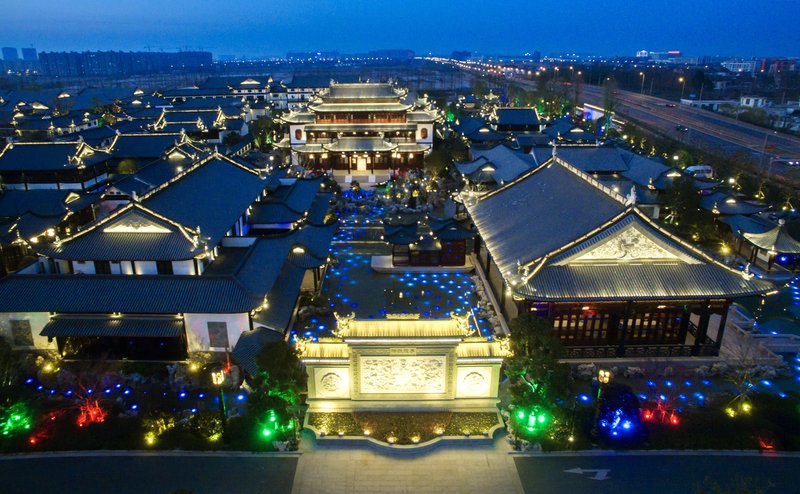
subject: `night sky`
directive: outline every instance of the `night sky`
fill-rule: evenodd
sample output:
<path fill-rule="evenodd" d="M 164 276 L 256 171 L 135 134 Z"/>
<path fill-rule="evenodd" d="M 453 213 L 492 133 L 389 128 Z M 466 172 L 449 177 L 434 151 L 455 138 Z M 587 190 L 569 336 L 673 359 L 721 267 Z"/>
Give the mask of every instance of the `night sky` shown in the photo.
<path fill-rule="evenodd" d="M 796 0 L 675 0 L 669 1 L 641 0 L 534 0 L 524 1 L 454 0 L 408 0 L 402 1 L 364 0 L 119 0 L 3 0 L 0 6 L 0 46 L 35 47 L 40 51 L 116 49 L 129 50 L 150 50 L 205 49 L 216 55 L 255 56 L 263 55 L 282 56 L 288 51 L 334 50 L 344 53 L 362 53 L 370 49 L 409 48 L 420 54 L 431 52 L 445 54 L 461 49 L 483 54 L 515 54 L 530 51 L 616 55 L 632 55 L 641 48 L 652 51 L 682 50 L 686 55 L 800 56 L 800 30 L 797 26 L 800 3 Z"/>

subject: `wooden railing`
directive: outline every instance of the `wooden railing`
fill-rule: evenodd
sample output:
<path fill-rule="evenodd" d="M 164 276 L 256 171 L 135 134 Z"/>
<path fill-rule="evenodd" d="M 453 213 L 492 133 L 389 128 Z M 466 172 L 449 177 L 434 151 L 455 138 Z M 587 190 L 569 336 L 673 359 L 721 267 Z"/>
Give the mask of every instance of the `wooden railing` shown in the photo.
<path fill-rule="evenodd" d="M 669 357 L 715 356 L 719 353 L 712 340 L 711 344 L 700 345 L 696 355 L 693 354 L 694 347 L 691 345 L 677 344 L 625 346 L 621 348 L 616 346 L 592 346 L 570 347 L 565 348 L 565 358 L 576 359 L 603 358 L 644 358 Z"/>

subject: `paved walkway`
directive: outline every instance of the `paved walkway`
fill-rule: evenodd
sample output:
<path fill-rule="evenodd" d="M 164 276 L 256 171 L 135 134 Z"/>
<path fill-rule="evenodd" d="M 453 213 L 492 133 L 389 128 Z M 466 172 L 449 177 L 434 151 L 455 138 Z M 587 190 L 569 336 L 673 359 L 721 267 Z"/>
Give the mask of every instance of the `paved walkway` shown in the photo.
<path fill-rule="evenodd" d="M 373 450 L 367 446 L 353 447 L 318 446 L 304 436 L 301 447 L 302 455 L 298 463 L 292 494 L 356 493 L 392 493 L 481 494 L 495 492 L 506 494 L 522 494 L 523 490 L 513 459 L 508 453 L 510 449 L 504 438 L 504 434 L 498 433 L 494 444 L 481 447 L 461 448 L 447 446 L 425 453 L 388 452 L 384 453 Z"/>

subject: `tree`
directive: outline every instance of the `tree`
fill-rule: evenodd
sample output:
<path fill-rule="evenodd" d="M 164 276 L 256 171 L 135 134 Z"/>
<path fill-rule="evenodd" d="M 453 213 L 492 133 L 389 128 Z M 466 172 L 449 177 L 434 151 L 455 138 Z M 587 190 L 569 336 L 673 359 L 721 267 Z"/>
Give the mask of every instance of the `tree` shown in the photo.
<path fill-rule="evenodd" d="M 242 141 L 242 136 L 235 132 L 234 132 L 225 136 L 222 143 L 223 145 L 228 147 L 236 145 Z"/>
<path fill-rule="evenodd" d="M 261 370 L 254 380 L 254 391 L 251 396 L 250 405 L 256 413 L 262 413 L 275 405 L 275 397 L 284 403 L 284 408 L 294 416 L 298 411 L 300 391 L 306 386 L 306 374 L 293 347 L 289 343 L 282 341 L 267 343 L 257 357 L 256 362 Z"/>
<path fill-rule="evenodd" d="M 569 380 L 569 366 L 558 362 L 563 353 L 563 348 L 550 323 L 547 319 L 526 312 L 510 322 L 510 340 L 513 356 L 505 361 L 505 372 L 510 381 L 510 389 L 515 405 L 529 407 L 542 407 L 549 410 L 555 406 L 556 399 L 567 392 Z"/>
<path fill-rule="evenodd" d="M 121 174 L 135 174 L 138 170 L 138 165 L 135 159 L 127 158 L 121 160 L 117 167 L 117 172 Z"/>
<path fill-rule="evenodd" d="M 486 83 L 480 76 L 476 76 L 473 80 L 472 88 L 473 92 L 476 97 L 480 98 L 484 97 L 487 93 L 487 87 Z"/>

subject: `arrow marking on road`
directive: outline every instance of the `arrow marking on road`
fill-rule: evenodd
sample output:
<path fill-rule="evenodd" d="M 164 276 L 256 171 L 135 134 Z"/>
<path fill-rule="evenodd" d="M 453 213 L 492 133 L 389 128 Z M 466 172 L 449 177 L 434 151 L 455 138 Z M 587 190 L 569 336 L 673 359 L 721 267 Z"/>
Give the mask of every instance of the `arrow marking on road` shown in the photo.
<path fill-rule="evenodd" d="M 563 472 L 569 473 L 573 473 L 582 475 L 585 473 L 595 473 L 595 475 L 587 478 L 594 480 L 605 480 L 609 478 L 610 469 L 583 469 L 579 467 L 571 469 L 565 470 Z"/>

